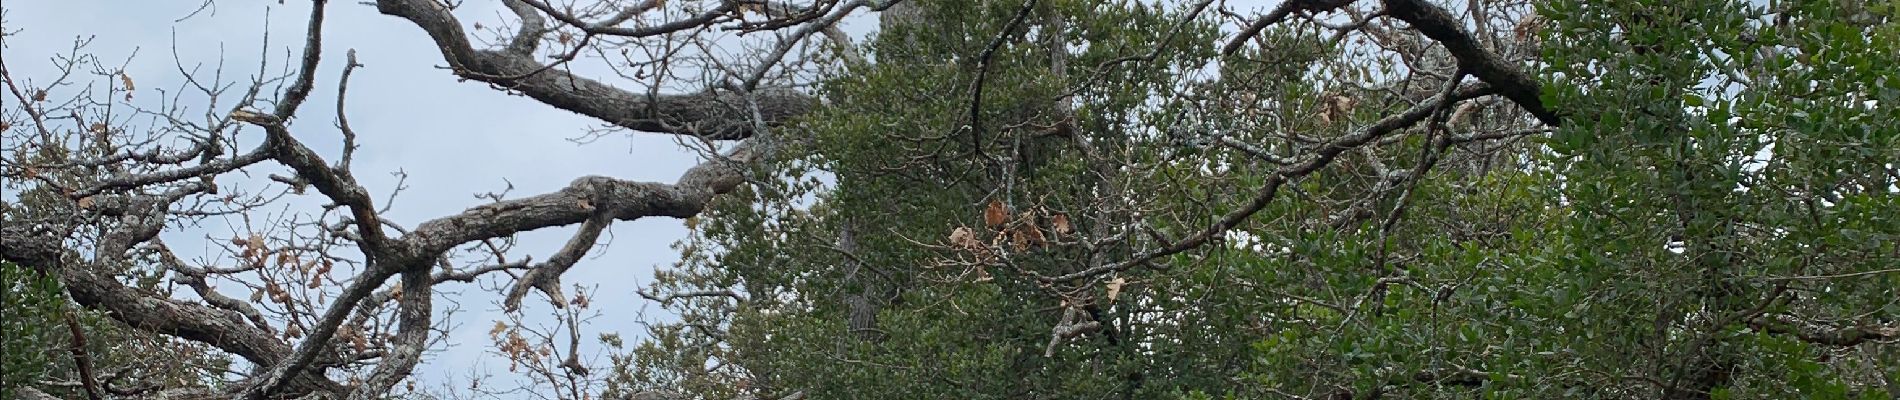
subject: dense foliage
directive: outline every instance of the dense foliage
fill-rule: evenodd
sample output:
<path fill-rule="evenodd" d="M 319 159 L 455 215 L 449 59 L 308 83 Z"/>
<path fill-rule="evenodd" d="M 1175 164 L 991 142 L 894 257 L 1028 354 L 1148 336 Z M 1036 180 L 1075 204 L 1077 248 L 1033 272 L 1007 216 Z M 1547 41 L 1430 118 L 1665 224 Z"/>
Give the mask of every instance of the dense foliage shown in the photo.
<path fill-rule="evenodd" d="M 13 389 L 37 382 L 46 375 L 47 365 L 58 359 L 57 349 L 48 345 L 64 341 L 57 336 L 58 331 L 53 323 L 56 319 L 61 306 L 57 281 L 49 277 L 35 275 L 31 269 L 8 262 L 0 262 L 0 303 L 6 306 L 0 309 L 0 347 L 0 355 L 4 355 L 0 365 L 0 387 L 6 390 L 0 396 L 13 397 Z"/>
<path fill-rule="evenodd" d="M 1344 135 L 1439 92 L 1456 70 L 1446 55 L 1394 32 L 1365 28 L 1377 43 L 1338 40 L 1310 25 L 1267 29 L 1252 52 L 1214 60 L 1215 21 L 1181 4 L 1039 2 L 1027 9 L 1030 28 L 1008 31 L 1020 3 L 922 2 L 926 23 L 888 26 L 872 47 L 877 63 L 827 79 L 825 108 L 797 127 L 811 137 L 798 155 L 767 169 L 780 179 L 727 198 L 699 219 L 680 266 L 664 273 L 654 292 L 728 291 L 742 295 L 678 299 L 670 304 L 685 316 L 625 359 L 616 384 L 722 398 L 755 387 L 803 390 L 815 398 L 1269 398 L 1273 397 L 1528 398 L 1887 398 L 1900 376 L 1893 339 L 1900 235 L 1896 69 L 1878 60 L 1900 59 L 1892 5 L 1841 2 L 1759 5 L 1737 2 L 1551 2 L 1535 5 L 1494 4 L 1491 45 L 1536 67 L 1544 100 L 1565 113 L 1563 126 L 1547 133 L 1506 102 L 1481 100 L 1439 113 L 1423 127 L 1344 156 L 1328 169 L 1293 181 L 1283 195 L 1213 244 L 1109 275 L 1072 280 L 1046 279 L 1130 257 L 1216 221 L 1284 167 L 1252 151 L 1296 156 L 1307 141 Z M 1072 318 L 1101 325 L 1077 337 L 1052 339 Z M 1117 67 L 1111 60 L 1147 49 L 1159 56 L 1141 66 Z M 983 219 L 991 201 L 1004 205 L 1006 223 L 991 226 Z M 987 73 L 979 106 L 971 107 L 972 80 Z M 1413 54 L 1367 56 L 1377 46 Z M 1008 45 L 981 60 L 996 36 Z"/>

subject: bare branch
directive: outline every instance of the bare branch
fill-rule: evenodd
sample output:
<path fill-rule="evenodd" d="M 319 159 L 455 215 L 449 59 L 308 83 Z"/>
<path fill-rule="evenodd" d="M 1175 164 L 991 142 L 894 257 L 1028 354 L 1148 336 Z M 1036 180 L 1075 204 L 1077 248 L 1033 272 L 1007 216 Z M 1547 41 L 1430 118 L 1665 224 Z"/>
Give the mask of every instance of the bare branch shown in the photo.
<path fill-rule="evenodd" d="M 563 307 L 567 300 L 561 295 L 558 277 L 580 260 L 581 256 L 591 249 L 602 232 L 612 221 L 608 214 L 596 213 L 581 224 L 578 232 L 548 261 L 536 266 L 516 282 L 504 299 L 504 309 L 513 312 L 519 310 L 520 301 L 530 288 L 537 288 L 549 296 L 550 302 L 558 308 Z"/>
<path fill-rule="evenodd" d="M 707 93 L 656 95 L 636 93 L 564 71 L 547 68 L 527 55 L 503 51 L 476 50 L 471 47 L 459 23 L 448 10 L 430 0 L 379 0 L 380 12 L 409 20 L 428 33 L 442 50 L 444 57 L 459 76 L 516 90 L 548 105 L 596 118 L 615 125 L 639 131 L 694 135 L 716 140 L 742 139 L 756 134 L 745 112 L 732 106 L 742 100 L 731 94 Z M 739 2 L 728 2 L 695 18 L 637 29 L 593 26 L 562 13 L 537 0 L 521 0 L 558 20 L 581 28 L 587 33 L 600 35 L 647 36 L 702 26 L 716 21 Z M 768 124 L 778 124 L 805 113 L 817 103 L 808 95 L 783 89 L 755 91 Z"/>
<path fill-rule="evenodd" d="M 1302 11 L 1325 12 L 1350 4 L 1354 0 L 1285 0 L 1281 4 L 1241 30 L 1235 37 L 1222 47 L 1221 54 L 1225 56 L 1231 55 L 1236 52 L 1265 28 L 1283 21 L 1291 14 Z"/>
<path fill-rule="evenodd" d="M 1749 325 L 1755 329 L 1776 334 L 1790 334 L 1804 342 L 1841 347 L 1855 346 L 1867 342 L 1879 342 L 1900 339 L 1900 326 L 1865 325 L 1842 327 L 1831 327 L 1803 322 L 1786 315 L 1766 315 L 1749 320 Z"/>

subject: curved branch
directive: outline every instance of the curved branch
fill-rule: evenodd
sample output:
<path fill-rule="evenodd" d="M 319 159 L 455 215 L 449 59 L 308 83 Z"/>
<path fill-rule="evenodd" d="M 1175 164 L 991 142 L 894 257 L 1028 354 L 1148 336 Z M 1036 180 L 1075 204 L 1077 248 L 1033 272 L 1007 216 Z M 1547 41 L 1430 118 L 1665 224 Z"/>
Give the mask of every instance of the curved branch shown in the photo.
<path fill-rule="evenodd" d="M 408 20 L 424 30 L 437 44 L 445 58 L 458 76 L 510 88 L 554 107 L 599 119 L 618 126 L 639 131 L 695 135 L 716 140 L 742 139 L 757 134 L 740 105 L 743 99 L 735 95 L 710 92 L 686 94 L 648 95 L 622 89 L 559 69 L 548 68 L 528 55 L 502 51 L 476 50 L 472 48 L 460 24 L 448 10 L 430 0 L 379 0 L 380 12 Z M 756 92 L 768 124 L 776 125 L 810 111 L 817 101 L 810 96 L 790 90 L 763 90 Z M 693 26 L 711 22 L 692 19 L 648 28 L 680 30 L 669 27 L 682 22 L 695 21 Z M 588 29 L 589 33 L 611 35 L 621 31 Z M 553 18 L 570 23 L 564 14 L 554 13 Z M 533 6 L 540 1 L 522 0 Z"/>
<path fill-rule="evenodd" d="M 1409 23 L 1423 34 L 1444 46 L 1457 60 L 1460 68 L 1494 87 L 1501 95 L 1517 104 L 1545 124 L 1556 126 L 1561 125 L 1561 117 L 1546 107 L 1539 96 L 1541 91 L 1539 83 L 1523 72 L 1482 47 L 1477 40 L 1463 29 L 1464 25 L 1442 8 L 1422 0 L 1383 0 L 1387 13 L 1393 17 Z"/>
<path fill-rule="evenodd" d="M 835 27 L 837 22 L 855 10 L 866 5 L 865 0 L 856 0 L 840 6 L 834 11 L 805 26 L 780 42 L 769 55 L 765 57 L 746 80 L 743 85 L 747 90 L 755 89 L 773 67 L 778 64 L 789 52 L 807 37 L 819 31 L 824 31 L 834 41 L 841 41 L 840 45 L 846 48 L 847 54 L 852 54 L 848 48 L 848 38 L 843 38 L 843 34 Z M 789 12 L 780 11 L 788 15 Z"/>
<path fill-rule="evenodd" d="M 627 12 L 601 23 L 589 23 L 569 14 L 560 12 L 541 0 L 515 0 L 521 1 L 566 24 L 580 29 L 588 34 L 631 37 L 644 37 L 660 35 L 705 26 L 719 22 L 732 15 L 744 1 L 722 1 L 718 6 L 686 19 L 646 27 L 628 28 L 615 26 L 631 17 Z M 650 1 L 627 10 L 635 14 L 646 9 L 656 7 L 661 3 L 654 1 Z"/>
<path fill-rule="evenodd" d="M 565 300 L 560 291 L 558 277 L 572 267 L 589 250 L 594 246 L 600 235 L 613 220 L 605 213 L 596 213 L 583 223 L 579 230 L 549 261 L 536 266 L 517 281 L 504 298 L 504 309 L 510 312 L 519 311 L 520 302 L 530 288 L 538 288 L 548 295 L 552 303 L 558 308 L 563 306 Z"/>
<path fill-rule="evenodd" d="M 1061 276 L 1038 278 L 1045 282 L 1069 281 L 1127 269 L 1166 256 L 1196 248 L 1235 227 L 1262 209 L 1276 198 L 1280 187 L 1291 180 L 1306 176 L 1330 164 L 1340 154 L 1422 121 L 1447 104 L 1490 94 L 1496 91 L 1487 84 L 1464 86 L 1454 91 L 1434 96 L 1398 114 L 1383 118 L 1371 125 L 1330 141 L 1300 161 L 1280 168 L 1270 175 L 1249 203 L 1224 215 L 1208 227 L 1188 237 L 1167 242 L 1163 248 L 1147 252 L 1121 262 L 1101 265 Z"/>
<path fill-rule="evenodd" d="M 541 39 L 547 31 L 545 19 L 532 7 L 520 0 L 503 0 L 504 5 L 521 19 L 521 25 L 508 45 L 508 50 L 513 53 L 520 54 L 532 54 L 538 47 Z"/>
<path fill-rule="evenodd" d="M 1286 0 L 1263 16 L 1241 30 L 1238 34 L 1222 47 L 1221 52 L 1222 56 L 1228 56 L 1238 51 L 1249 40 L 1258 34 L 1267 27 L 1283 21 L 1294 12 L 1306 10 L 1317 12 L 1329 11 L 1349 4 L 1354 0 Z"/>
<path fill-rule="evenodd" d="M 274 114 L 280 119 L 286 121 L 291 119 L 313 88 L 315 71 L 319 64 L 321 51 L 321 34 L 327 0 L 314 0 L 310 17 L 308 23 L 305 46 L 300 71 L 295 81 L 277 105 Z"/>

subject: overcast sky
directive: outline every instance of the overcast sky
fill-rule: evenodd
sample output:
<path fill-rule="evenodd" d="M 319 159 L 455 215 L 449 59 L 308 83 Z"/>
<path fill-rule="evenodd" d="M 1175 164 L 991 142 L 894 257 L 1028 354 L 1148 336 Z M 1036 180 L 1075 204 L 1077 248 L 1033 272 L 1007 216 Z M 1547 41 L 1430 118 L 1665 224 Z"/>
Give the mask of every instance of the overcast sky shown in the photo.
<path fill-rule="evenodd" d="M 585 146 L 569 141 L 599 122 L 476 83 L 456 81 L 427 37 L 410 22 L 376 13 L 374 7 L 353 1 L 332 1 L 324 34 L 324 57 L 316 87 L 291 131 L 299 138 L 334 161 L 340 147 L 340 133 L 332 127 L 336 85 L 346 50 L 355 49 L 364 66 L 351 76 L 348 114 L 361 146 L 352 170 L 380 203 L 397 184 L 391 172 L 406 171 L 408 184 L 387 217 L 408 226 L 487 202 L 473 194 L 499 191 L 512 181 L 514 198 L 557 190 L 581 175 L 602 175 L 631 180 L 671 182 L 697 161 L 697 151 L 679 146 L 671 136 L 646 134 L 612 136 Z M 223 59 L 227 80 L 243 81 L 256 73 L 268 20 L 273 74 L 281 70 L 286 52 L 300 52 L 310 1 L 225 0 L 185 21 L 174 22 L 199 8 L 196 1 L 6 0 L 4 30 L 18 33 L 6 40 L 4 59 L 17 76 L 45 82 L 57 75 L 49 58 L 69 51 L 76 38 L 94 37 L 87 50 L 114 65 L 137 52 L 125 71 L 137 80 L 134 104 L 156 108 L 160 97 L 155 89 L 175 90 L 184 82 L 171 57 L 174 33 L 177 56 L 187 67 L 201 62 L 207 71 Z M 635 311 L 654 308 L 632 293 L 652 279 L 652 269 L 672 264 L 678 253 L 667 246 L 686 235 L 681 221 L 666 217 L 613 224 L 610 247 L 599 249 L 564 276 L 564 282 L 598 286 L 597 308 L 609 312 L 583 332 L 589 346 L 600 331 L 636 333 Z M 498 375 L 506 375 L 506 360 L 483 354 L 489 343 L 486 330 L 501 316 L 490 293 L 467 284 L 446 284 L 440 289 L 459 293 L 440 297 L 462 305 L 446 350 L 426 360 L 416 373 L 426 386 L 462 381 L 469 368 L 484 363 Z M 525 234 L 516 254 L 546 259 L 575 229 L 567 227 Z M 219 226 L 166 234 L 167 241 L 182 253 L 201 252 L 205 234 L 227 236 L 231 229 Z M 467 23 L 500 20 L 495 1 L 468 1 L 457 13 Z M 525 302 L 531 312 L 547 309 L 538 292 Z M 250 169 L 258 174 L 283 173 L 284 168 L 273 165 Z M 293 202 L 309 213 L 317 199 Z M 196 116 L 205 108 L 187 101 Z M 249 292 L 227 294 L 244 299 Z"/>

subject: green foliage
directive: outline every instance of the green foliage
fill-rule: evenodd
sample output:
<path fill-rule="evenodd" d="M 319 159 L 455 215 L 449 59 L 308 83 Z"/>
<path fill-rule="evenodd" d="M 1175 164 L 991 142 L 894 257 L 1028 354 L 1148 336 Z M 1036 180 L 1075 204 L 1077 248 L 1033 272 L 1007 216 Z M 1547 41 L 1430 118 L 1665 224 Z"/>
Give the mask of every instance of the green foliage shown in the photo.
<path fill-rule="evenodd" d="M 1847 397 L 1845 387 L 1867 387 L 1854 368 L 1812 362 L 1829 351 L 1778 337 L 1757 337 L 1761 315 L 1795 315 L 1826 320 L 1881 314 L 1892 316 L 1897 276 L 1875 274 L 1866 279 L 1790 279 L 1777 277 L 1836 275 L 1895 266 L 1894 190 L 1887 172 L 1900 156 L 1900 131 L 1893 130 L 1895 93 L 1896 69 L 1868 61 L 1900 57 L 1891 35 L 1892 19 L 1873 25 L 1845 17 L 1847 1 L 1760 6 L 1737 2 L 1699 2 L 1551 2 L 1541 12 L 1557 19 L 1546 55 L 1552 86 L 1546 98 L 1567 108 L 1594 111 L 1573 118 L 1552 138 L 1553 162 L 1566 184 L 1556 194 L 1570 201 L 1576 213 L 1564 234 L 1588 246 L 1557 254 L 1557 261 L 1585 265 L 1572 275 L 1615 273 L 1580 287 L 1585 293 L 1612 293 L 1618 296 L 1596 296 L 1580 318 L 1606 335 L 1589 350 L 1597 364 L 1577 367 L 1616 374 L 1635 372 L 1631 365 L 1671 359 L 1655 371 L 1686 392 L 1719 391 L 1732 398 Z M 1779 7 L 1773 25 L 1749 16 L 1776 13 L 1765 7 Z M 1621 35 L 1572 34 L 1611 31 Z"/>
<path fill-rule="evenodd" d="M 1443 134 L 1533 128 L 1514 108 L 1484 106 L 1443 133 L 1420 128 L 1339 157 L 1331 166 L 1289 183 L 1278 198 L 1208 245 L 1103 277 L 1061 283 L 1044 279 L 1125 258 L 1208 225 L 1248 201 L 1279 167 L 1249 153 L 1205 143 L 1207 132 L 1289 158 L 1305 144 L 1283 138 L 1293 132 L 1322 140 L 1346 134 L 1441 90 L 1442 82 L 1396 77 L 1448 57 L 1427 51 L 1402 62 L 1368 55 L 1309 27 L 1273 26 L 1255 40 L 1266 45 L 1235 57 L 1215 58 L 1213 21 L 1195 20 L 1169 38 L 1183 11 L 1134 3 L 1042 2 L 1016 32 L 1003 34 L 1021 3 L 961 1 L 919 2 L 928 22 L 891 26 L 870 45 L 877 62 L 825 80 L 826 107 L 794 128 L 802 141 L 786 160 L 764 169 L 762 183 L 733 194 L 694 221 L 678 268 L 662 273 L 655 293 L 729 288 L 747 297 L 676 299 L 683 322 L 655 327 L 653 338 L 620 362 L 617 390 L 669 389 L 716 398 L 804 391 L 813 398 L 1269 398 L 1281 396 L 1374 398 L 1876 398 L 1899 371 L 1891 343 L 1826 344 L 1811 333 L 1900 320 L 1900 273 L 1900 221 L 1894 160 L 1900 160 L 1900 71 L 1900 36 L 1891 2 L 1836 1 L 1767 6 L 1731 1 L 1631 1 L 1543 1 L 1516 37 L 1489 46 L 1529 54 L 1546 103 L 1565 113 L 1563 126 L 1532 139 L 1433 145 Z M 1059 214 L 1084 236 L 1140 225 L 1133 238 L 1086 250 L 1073 243 L 1027 246 L 996 263 L 958 240 L 1008 250 L 1019 225 L 992 230 L 982 218 L 990 201 L 1045 231 Z M 1049 344 L 1067 309 L 1089 309 L 1105 331 Z M 969 115 L 978 57 L 999 34 L 1008 38 L 990 61 L 978 115 Z M 1102 69 L 1108 61 L 1160 47 L 1154 61 Z M 851 327 L 866 298 L 877 321 L 871 335 Z M 1053 52 L 1051 37 L 1071 43 Z"/>
<path fill-rule="evenodd" d="M 4 388 L 5 393 L 0 393 L 0 397 L 12 398 L 14 389 L 36 384 L 48 374 L 49 365 L 65 353 L 60 351 L 65 342 L 59 316 L 64 307 L 64 297 L 57 281 L 51 277 L 41 275 L 30 268 L 9 262 L 0 262 L 0 304 L 6 305 L 0 308 L 0 388 Z"/>

